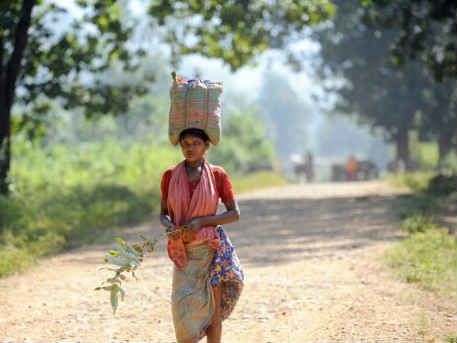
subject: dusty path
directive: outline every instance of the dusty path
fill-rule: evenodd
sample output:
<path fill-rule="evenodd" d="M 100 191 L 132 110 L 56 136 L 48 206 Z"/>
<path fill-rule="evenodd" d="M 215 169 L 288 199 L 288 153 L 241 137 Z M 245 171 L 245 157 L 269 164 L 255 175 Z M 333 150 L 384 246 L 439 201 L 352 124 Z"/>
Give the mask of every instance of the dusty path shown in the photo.
<path fill-rule="evenodd" d="M 409 342 L 440 341 L 444 335 L 457 335 L 457 306 L 449 301 L 395 279 L 381 261 L 382 252 L 396 237 L 394 223 L 389 206 L 394 195 L 385 184 L 374 182 L 364 183 L 299 185 L 261 191 L 241 196 L 242 221 L 226 228 L 236 246 L 246 274 L 245 288 L 235 311 L 224 325 L 224 342 L 390 342 L 394 341 Z M 38 266 L 22 274 L 0 280 L 0 342 L 174 342 L 169 302 L 171 267 L 162 242 L 155 255 L 146 261 L 139 273 L 139 282 L 131 281 L 125 285 L 127 292 L 126 300 L 121 303 L 116 317 L 112 316 L 107 294 L 91 290 L 108 275 L 96 269 L 102 265 L 103 253 L 112 246 L 93 246 L 41 260 Z M 157 221 L 126 229 L 120 235 L 134 242 L 140 233 L 151 237 L 160 230 Z"/>

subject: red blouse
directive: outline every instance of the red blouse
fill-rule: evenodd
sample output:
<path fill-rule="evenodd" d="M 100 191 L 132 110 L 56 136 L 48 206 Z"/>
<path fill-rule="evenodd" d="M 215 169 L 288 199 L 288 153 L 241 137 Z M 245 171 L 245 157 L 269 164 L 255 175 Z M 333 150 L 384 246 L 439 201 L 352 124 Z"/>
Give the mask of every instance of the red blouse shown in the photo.
<path fill-rule="evenodd" d="M 211 169 L 214 175 L 216 183 L 216 188 L 218 192 L 222 202 L 227 205 L 233 202 L 234 198 L 231 182 L 226 172 L 222 167 L 218 166 L 211 165 Z M 162 177 L 161 183 L 162 203 L 162 207 L 166 208 L 167 199 L 168 193 L 168 188 L 171 177 L 173 166 L 165 171 Z M 192 197 L 193 192 L 198 184 L 200 180 L 196 180 L 194 181 L 188 181 L 190 196 Z"/>

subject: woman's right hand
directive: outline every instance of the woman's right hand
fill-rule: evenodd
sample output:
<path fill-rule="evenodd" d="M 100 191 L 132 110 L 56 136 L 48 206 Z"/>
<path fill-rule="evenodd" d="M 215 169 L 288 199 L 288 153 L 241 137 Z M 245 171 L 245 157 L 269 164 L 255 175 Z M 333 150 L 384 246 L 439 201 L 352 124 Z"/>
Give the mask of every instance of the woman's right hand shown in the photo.
<path fill-rule="evenodd" d="M 181 233 L 181 231 L 179 227 L 174 225 L 170 225 L 166 230 L 167 235 L 170 239 L 175 240 L 179 238 Z"/>

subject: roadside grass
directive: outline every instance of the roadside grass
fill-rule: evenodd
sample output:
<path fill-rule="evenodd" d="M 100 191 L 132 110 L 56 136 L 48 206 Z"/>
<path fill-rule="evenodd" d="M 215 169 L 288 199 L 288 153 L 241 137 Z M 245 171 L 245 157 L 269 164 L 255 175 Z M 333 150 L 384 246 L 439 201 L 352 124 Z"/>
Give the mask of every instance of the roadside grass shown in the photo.
<path fill-rule="evenodd" d="M 440 294 L 445 295 L 457 300 L 457 241 L 444 230 L 435 227 L 423 232 L 418 232 L 411 234 L 408 238 L 396 243 L 387 251 L 386 256 L 388 265 L 394 269 L 399 277 L 409 283 L 417 283 L 426 289 L 438 292 Z"/>
<path fill-rule="evenodd" d="M 407 182 L 414 192 L 410 195 L 400 197 L 393 204 L 394 210 L 400 221 L 399 229 L 409 234 L 406 238 L 393 244 L 391 248 L 387 251 L 385 256 L 387 263 L 399 277 L 409 283 L 416 283 L 425 289 L 430 290 L 457 300 L 457 240 L 454 234 L 447 233 L 454 231 L 449 228 L 439 226 L 439 219 L 448 204 L 457 200 L 457 176 L 444 176 L 440 175 L 432 177 L 422 175 L 409 178 Z M 402 184 L 406 180 L 403 175 Z"/>

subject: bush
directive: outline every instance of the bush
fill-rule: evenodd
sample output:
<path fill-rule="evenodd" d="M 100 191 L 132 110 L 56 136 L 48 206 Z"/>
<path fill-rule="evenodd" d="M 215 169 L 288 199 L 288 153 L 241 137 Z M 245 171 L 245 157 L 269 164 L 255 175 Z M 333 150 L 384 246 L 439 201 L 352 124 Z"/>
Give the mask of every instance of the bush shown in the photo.
<path fill-rule="evenodd" d="M 446 175 L 438 174 L 430 179 L 429 183 L 425 190 L 428 193 L 432 195 L 444 196 L 448 196 L 454 193 L 457 193 L 457 175 Z"/>
<path fill-rule="evenodd" d="M 457 299 L 457 241 L 444 230 L 434 228 L 424 232 L 416 232 L 406 239 L 400 242 L 395 243 L 393 247 L 387 251 L 386 257 L 389 265 L 397 269 L 400 276 L 408 282 L 417 282 L 427 289 L 438 291 L 444 294 L 449 295 Z"/>
<path fill-rule="evenodd" d="M 419 192 L 427 188 L 430 180 L 433 176 L 433 173 L 429 172 L 408 172 L 406 173 L 401 173 L 393 174 L 389 175 L 387 179 L 391 184 L 395 186 L 406 187 L 415 192 Z"/>
<path fill-rule="evenodd" d="M 439 212 L 441 205 L 441 199 L 437 197 L 433 197 L 427 194 L 421 193 L 417 193 L 417 194 L 402 196 L 393 202 L 393 209 L 396 214 L 400 219 L 404 219 L 409 217 L 420 216 L 432 216 Z"/>
<path fill-rule="evenodd" d="M 432 220 L 430 216 L 429 216 L 418 214 L 411 216 L 404 219 L 401 225 L 401 229 L 411 234 L 413 233 L 420 232 L 424 232 L 434 228 L 433 220 Z"/>

